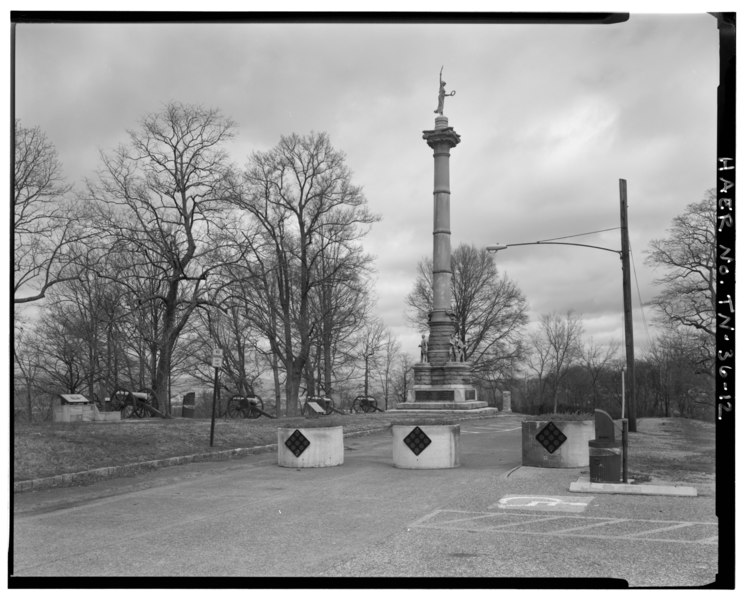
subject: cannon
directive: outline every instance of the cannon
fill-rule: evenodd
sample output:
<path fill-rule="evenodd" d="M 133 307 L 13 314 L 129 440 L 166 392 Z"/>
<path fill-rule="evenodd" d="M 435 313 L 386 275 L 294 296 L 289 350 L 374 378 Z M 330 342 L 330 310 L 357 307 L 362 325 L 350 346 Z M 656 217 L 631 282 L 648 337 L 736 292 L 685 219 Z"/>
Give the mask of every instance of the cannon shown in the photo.
<path fill-rule="evenodd" d="M 231 419 L 240 418 L 258 418 L 262 415 L 271 418 L 276 418 L 263 410 L 264 406 L 262 398 L 255 395 L 250 396 L 234 395 L 228 400 L 226 414 Z"/>
<path fill-rule="evenodd" d="M 120 411 L 122 419 L 131 418 L 142 418 L 156 414 L 163 417 L 165 416 L 158 410 L 158 399 L 153 389 L 149 388 L 144 388 L 134 392 L 125 388 L 118 388 L 110 395 L 110 410 L 115 411 Z"/>
<path fill-rule="evenodd" d="M 354 412 L 356 413 L 363 412 L 367 413 L 374 412 L 382 412 L 384 411 L 377 406 L 377 400 L 371 396 L 360 395 L 353 400 L 350 407 L 350 412 Z"/>

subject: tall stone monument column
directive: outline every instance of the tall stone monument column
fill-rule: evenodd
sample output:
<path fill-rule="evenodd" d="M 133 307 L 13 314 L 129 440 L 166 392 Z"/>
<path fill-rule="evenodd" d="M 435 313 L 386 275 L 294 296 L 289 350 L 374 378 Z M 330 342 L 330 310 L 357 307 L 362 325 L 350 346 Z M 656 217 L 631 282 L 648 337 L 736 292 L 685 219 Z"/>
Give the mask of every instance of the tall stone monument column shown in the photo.
<path fill-rule="evenodd" d="M 450 350 L 451 337 L 454 333 L 455 327 L 453 319 L 449 312 L 451 305 L 451 242 L 450 219 L 450 174 L 449 170 L 450 152 L 460 141 L 460 136 L 449 126 L 447 117 L 440 115 L 435 119 L 435 129 L 423 131 L 423 138 L 433 150 L 434 163 L 433 256 L 433 280 L 432 284 L 433 304 L 429 322 L 429 364 L 443 367 L 450 359 Z"/>
<path fill-rule="evenodd" d="M 458 338 L 455 318 L 451 312 L 452 288 L 450 209 L 450 150 L 459 144 L 461 138 L 448 123 L 448 117 L 443 115 L 444 97 L 453 96 L 455 92 L 446 93 L 441 69 L 440 85 L 434 129 L 423 131 L 423 138 L 433 151 L 434 163 L 433 207 L 433 274 L 432 289 L 433 303 L 429 316 L 429 339 L 422 342 L 422 361 L 414 366 L 414 385 L 408 401 L 397 405 L 395 409 L 426 410 L 446 412 L 461 410 L 481 413 L 496 412 L 496 408 L 488 408 L 487 403 L 478 401 L 472 381 L 471 364 L 466 360 L 462 350 L 464 340 Z"/>

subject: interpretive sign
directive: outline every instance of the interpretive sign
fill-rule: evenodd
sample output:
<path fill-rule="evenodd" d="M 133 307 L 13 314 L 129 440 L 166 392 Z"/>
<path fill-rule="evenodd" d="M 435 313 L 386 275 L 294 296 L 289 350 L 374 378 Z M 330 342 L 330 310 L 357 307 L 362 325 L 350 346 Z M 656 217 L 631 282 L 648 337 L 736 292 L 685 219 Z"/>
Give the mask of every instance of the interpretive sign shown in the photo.
<path fill-rule="evenodd" d="M 80 394 L 59 394 L 60 398 L 62 399 L 64 403 L 69 404 L 88 404 L 89 402 L 87 398 Z"/>

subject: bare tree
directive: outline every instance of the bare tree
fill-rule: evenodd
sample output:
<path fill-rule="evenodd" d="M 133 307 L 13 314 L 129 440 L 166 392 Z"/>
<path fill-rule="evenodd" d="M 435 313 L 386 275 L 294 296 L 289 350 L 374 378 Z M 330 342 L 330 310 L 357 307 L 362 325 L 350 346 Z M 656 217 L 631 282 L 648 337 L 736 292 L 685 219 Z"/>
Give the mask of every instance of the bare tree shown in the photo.
<path fill-rule="evenodd" d="M 43 299 L 49 287 L 76 275 L 68 273 L 69 257 L 65 254 L 68 243 L 78 235 L 74 231 L 74 222 L 69 215 L 70 206 L 63 201 L 72 187 L 65 183 L 57 151 L 38 127 L 30 128 L 24 127 L 16 119 L 14 133 L 14 177 L 13 186 L 14 244 L 14 304 L 26 303 Z"/>
<path fill-rule="evenodd" d="M 531 333 L 529 337 L 529 347 L 526 359 L 527 364 L 531 370 L 536 375 L 539 406 L 543 406 L 544 402 L 547 381 L 547 377 L 551 368 L 552 357 L 552 351 L 551 346 L 545 336 L 543 328 L 540 327 Z"/>
<path fill-rule="evenodd" d="M 34 400 L 35 392 L 39 383 L 39 376 L 43 360 L 43 355 L 40 344 L 36 340 L 36 332 L 31 328 L 19 327 L 14 339 L 14 359 L 15 369 L 14 376 L 15 406 L 19 395 L 23 394 L 28 421 L 32 423 L 34 410 Z"/>
<path fill-rule="evenodd" d="M 336 244 L 322 252 L 315 268 L 315 279 L 324 283 L 314 288 L 311 300 L 311 313 L 313 321 L 319 325 L 314 331 L 311 347 L 314 351 L 307 366 L 308 389 L 315 379 L 329 397 L 339 385 L 342 376 L 349 378 L 355 359 L 358 333 L 366 322 L 372 310 L 369 280 L 371 258 L 365 255 L 360 248 Z"/>
<path fill-rule="evenodd" d="M 57 393 L 85 393 L 88 365 L 86 340 L 78 332 L 81 324 L 75 313 L 64 304 L 55 303 L 45 309 L 37 326 L 39 344 L 44 350 L 43 359 L 39 367 L 45 378 Z"/>
<path fill-rule="evenodd" d="M 98 275 L 116 279 L 139 304 L 153 306 L 156 321 L 154 345 L 157 355 L 152 385 L 159 399 L 169 410 L 168 395 L 172 355 L 180 335 L 196 307 L 205 303 L 209 271 L 218 267 L 217 232 L 221 230 L 223 202 L 226 198 L 229 167 L 222 146 L 232 135 L 233 124 L 216 110 L 170 102 L 161 112 L 147 116 L 136 131 L 129 131 L 130 143 L 117 149 L 112 155 L 102 154 L 103 168 L 97 184 L 90 185 L 91 198 L 99 201 L 96 225 L 107 247 L 130 259 L 117 273 L 98 271 Z"/>
<path fill-rule="evenodd" d="M 653 393 L 655 406 L 650 407 L 657 414 L 668 417 L 678 414 L 685 417 L 691 418 L 702 413 L 710 415 L 710 408 L 713 404 L 715 396 L 715 379 L 712 373 L 705 373 L 695 367 L 699 360 L 700 348 L 696 348 L 693 337 L 685 327 L 673 327 L 664 329 L 652 343 L 646 356 L 647 364 L 650 368 L 652 376 L 648 386 Z"/>
<path fill-rule="evenodd" d="M 526 301 L 518 286 L 505 275 L 500 279 L 495 262 L 487 252 L 465 243 L 453 250 L 451 259 L 452 277 L 452 303 L 451 310 L 455 316 L 459 337 L 466 346 L 466 359 L 472 361 L 475 372 L 496 371 L 499 365 L 521 358 L 523 354 L 523 328 L 528 321 Z M 427 329 L 428 317 L 432 304 L 432 261 L 424 258 L 418 265 L 418 276 L 413 289 L 407 298 L 407 303 L 410 308 L 409 320 L 423 332 Z"/>
<path fill-rule="evenodd" d="M 384 407 L 387 411 L 389 407 L 390 392 L 394 385 L 394 380 L 398 378 L 397 367 L 398 358 L 401 352 L 401 346 L 398 340 L 390 329 L 386 329 L 376 360 L 377 372 L 381 385 L 384 401 Z"/>
<path fill-rule="evenodd" d="M 681 326 L 693 331 L 694 345 L 701 350 L 697 364 L 705 373 L 713 373 L 716 326 L 716 272 L 717 264 L 716 219 L 717 210 L 716 189 L 706 191 L 703 201 L 688 205 L 682 214 L 674 218 L 667 238 L 651 241 L 647 262 L 654 267 L 663 267 L 667 273 L 654 281 L 663 289 L 650 303 L 658 309 L 667 324 Z"/>
<path fill-rule="evenodd" d="M 592 393 L 592 404 L 595 409 L 598 404 L 598 385 L 602 375 L 612 364 L 616 357 L 619 350 L 619 344 L 613 340 L 606 345 L 600 345 L 595 343 L 593 339 L 590 339 L 585 347 L 582 348 L 582 361 L 591 379 Z"/>
<path fill-rule="evenodd" d="M 408 392 L 412 385 L 413 381 L 413 366 L 416 361 L 413 355 L 407 352 L 402 352 L 397 356 L 394 368 L 393 389 L 395 398 L 402 402 L 406 402 L 408 397 Z"/>
<path fill-rule="evenodd" d="M 232 394 L 246 395 L 256 392 L 256 383 L 265 371 L 265 360 L 260 360 L 264 350 L 260 346 L 260 334 L 255 329 L 241 302 L 224 303 L 221 309 L 217 308 L 201 311 L 197 326 L 190 339 L 189 366 L 193 378 L 206 385 L 213 385 L 213 371 L 209 359 L 213 347 L 221 348 L 224 357 L 222 387 Z"/>
<path fill-rule="evenodd" d="M 244 174 L 244 189 L 238 189 L 234 200 L 237 207 L 252 216 L 261 231 L 248 246 L 253 265 L 248 275 L 265 298 L 256 313 L 257 327 L 267 335 L 272 352 L 277 356 L 285 372 L 286 409 L 289 416 L 297 413 L 300 383 L 314 342 L 322 324 L 316 316 L 314 295 L 322 287 L 340 283 L 351 270 L 343 256 L 350 257 L 358 252 L 359 241 L 375 218 L 368 210 L 361 189 L 353 185 L 344 155 L 333 148 L 326 134 L 314 133 L 304 137 L 294 134 L 282 137 L 280 143 L 270 151 L 253 153 Z M 333 248 L 343 251 L 335 263 L 324 266 L 323 261 L 335 255 Z"/>
<path fill-rule="evenodd" d="M 581 356 L 581 338 L 583 330 L 581 322 L 581 317 L 572 311 L 568 311 L 565 315 L 555 312 L 543 315 L 538 330 L 531 338 L 532 352 L 528 363 L 530 367 L 538 376 L 541 394 L 547 382 L 551 390 L 552 402 L 552 411 L 557 413 L 558 399 L 558 394 L 572 364 Z"/>
<path fill-rule="evenodd" d="M 76 359 L 80 361 L 84 382 L 82 391 L 92 401 L 98 398 L 101 391 L 101 384 L 105 376 L 103 354 L 106 350 L 105 338 L 108 316 L 112 311 L 111 303 L 117 299 L 112 293 L 114 287 L 104 280 L 98 279 L 90 272 L 83 270 L 78 273 L 78 278 L 62 282 L 53 289 L 48 296 L 50 306 L 54 307 L 49 319 L 56 321 L 58 326 L 65 324 L 67 336 L 80 342 L 80 355 Z"/>
<path fill-rule="evenodd" d="M 372 395 L 370 384 L 370 376 L 377 370 L 381 351 L 385 342 L 386 334 L 386 329 L 382 320 L 375 318 L 368 321 L 364 326 L 358 338 L 358 354 L 362 361 L 360 364 L 364 367 L 363 380 L 364 380 L 363 393 L 366 395 Z"/>

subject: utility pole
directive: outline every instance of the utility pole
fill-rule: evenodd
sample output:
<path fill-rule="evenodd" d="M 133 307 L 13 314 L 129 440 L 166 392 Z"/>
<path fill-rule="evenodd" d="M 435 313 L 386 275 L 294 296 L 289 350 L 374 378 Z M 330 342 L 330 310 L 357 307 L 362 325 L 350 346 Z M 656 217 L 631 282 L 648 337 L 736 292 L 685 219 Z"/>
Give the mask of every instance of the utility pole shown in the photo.
<path fill-rule="evenodd" d="M 621 247 L 621 258 L 623 274 L 623 294 L 625 329 L 626 367 L 625 380 L 625 391 L 626 417 L 628 421 L 628 431 L 637 432 L 635 404 L 635 382 L 633 327 L 630 270 L 630 253 L 627 206 L 627 182 L 623 179 L 619 179 L 620 203 Z"/>

